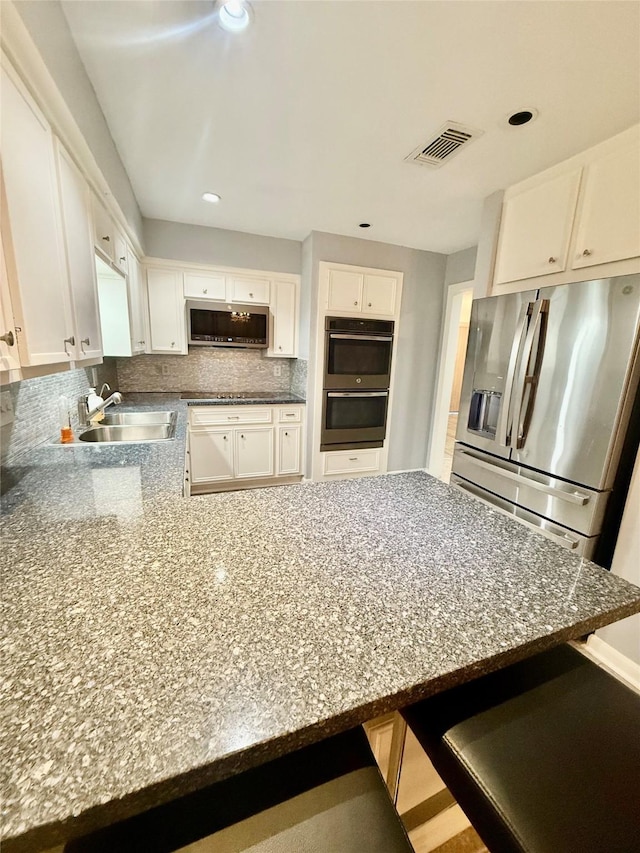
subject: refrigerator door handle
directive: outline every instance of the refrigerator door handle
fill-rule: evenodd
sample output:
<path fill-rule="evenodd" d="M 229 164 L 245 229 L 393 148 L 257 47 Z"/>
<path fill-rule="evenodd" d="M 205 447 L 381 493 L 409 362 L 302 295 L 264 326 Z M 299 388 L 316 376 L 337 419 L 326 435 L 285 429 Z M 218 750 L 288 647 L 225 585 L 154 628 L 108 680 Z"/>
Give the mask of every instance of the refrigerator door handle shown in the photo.
<path fill-rule="evenodd" d="M 474 454 L 464 450 L 458 449 L 458 453 L 466 457 L 479 467 L 497 474 L 525 486 L 533 488 L 559 499 L 582 506 L 589 503 L 591 496 L 576 489 L 570 491 L 537 481 L 523 474 L 503 468 L 499 465 L 479 459 Z"/>
<path fill-rule="evenodd" d="M 523 356 L 520 361 L 517 376 L 514 385 L 515 389 L 510 445 L 514 449 L 519 449 L 524 446 L 528 417 L 522 418 L 522 409 L 524 402 L 524 398 L 528 382 L 536 381 L 537 377 L 533 375 L 528 376 L 527 371 L 532 358 L 534 341 L 544 313 L 548 313 L 550 302 L 546 299 L 538 299 L 533 304 L 531 311 L 531 317 L 525 339 Z M 539 367 L 539 359 L 536 353 L 536 367 Z"/>
<path fill-rule="evenodd" d="M 523 307 L 517 323 L 509 360 L 505 382 L 505 389 L 501 404 L 500 413 L 496 429 L 496 440 L 499 445 L 506 447 L 510 446 L 509 437 L 510 420 L 509 416 L 511 408 L 515 371 L 523 350 L 527 317 L 530 310 L 535 303 L 528 302 Z"/>

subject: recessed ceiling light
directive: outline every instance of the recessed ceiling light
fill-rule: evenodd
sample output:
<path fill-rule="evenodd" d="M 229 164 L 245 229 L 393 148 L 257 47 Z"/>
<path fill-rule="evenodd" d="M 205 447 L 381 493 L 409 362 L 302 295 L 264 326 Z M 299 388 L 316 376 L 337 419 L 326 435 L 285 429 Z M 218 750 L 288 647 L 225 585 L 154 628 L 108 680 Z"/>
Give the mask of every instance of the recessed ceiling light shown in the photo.
<path fill-rule="evenodd" d="M 507 119 L 508 124 L 513 127 L 518 127 L 530 122 L 536 118 L 539 112 L 535 109 L 531 108 L 524 110 L 518 111 L 510 115 Z"/>
<path fill-rule="evenodd" d="M 249 25 L 251 18 L 249 4 L 243 0 L 227 0 L 227 2 L 220 3 L 218 9 L 218 18 L 220 25 L 226 30 L 232 32 L 238 32 L 243 30 Z"/>
<path fill-rule="evenodd" d="M 205 192 L 202 196 L 202 200 L 211 203 L 217 203 L 222 199 L 218 194 L 211 192 Z"/>
<path fill-rule="evenodd" d="M 370 223 L 360 223 L 359 226 L 361 228 L 367 228 L 371 227 Z"/>

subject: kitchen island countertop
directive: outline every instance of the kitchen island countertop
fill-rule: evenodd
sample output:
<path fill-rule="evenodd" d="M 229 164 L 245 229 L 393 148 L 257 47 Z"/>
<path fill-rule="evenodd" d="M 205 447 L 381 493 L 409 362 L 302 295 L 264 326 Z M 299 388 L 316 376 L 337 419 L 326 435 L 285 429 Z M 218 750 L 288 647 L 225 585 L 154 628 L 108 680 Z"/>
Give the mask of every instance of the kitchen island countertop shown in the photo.
<path fill-rule="evenodd" d="M 126 397 L 141 408 L 175 408 L 179 412 L 177 440 L 158 444 L 94 447 L 42 447 L 3 471 L 3 598 L 5 622 L 2 682 L 3 843 L 7 852 L 43 848 L 133 814 L 535 652 L 640 611 L 640 590 L 421 472 L 182 498 L 181 492 L 187 404 L 173 395 Z"/>

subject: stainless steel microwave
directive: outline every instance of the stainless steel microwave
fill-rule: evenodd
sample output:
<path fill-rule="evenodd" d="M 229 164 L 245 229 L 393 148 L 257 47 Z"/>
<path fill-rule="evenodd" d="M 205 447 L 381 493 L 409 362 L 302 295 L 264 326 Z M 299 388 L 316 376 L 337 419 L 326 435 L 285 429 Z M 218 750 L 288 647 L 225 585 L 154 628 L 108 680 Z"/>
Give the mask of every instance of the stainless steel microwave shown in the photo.
<path fill-rule="evenodd" d="M 269 344 L 269 306 L 215 303 L 204 301 L 192 301 L 187 301 L 188 344 L 194 346 L 219 346 L 249 348 L 267 348 Z"/>

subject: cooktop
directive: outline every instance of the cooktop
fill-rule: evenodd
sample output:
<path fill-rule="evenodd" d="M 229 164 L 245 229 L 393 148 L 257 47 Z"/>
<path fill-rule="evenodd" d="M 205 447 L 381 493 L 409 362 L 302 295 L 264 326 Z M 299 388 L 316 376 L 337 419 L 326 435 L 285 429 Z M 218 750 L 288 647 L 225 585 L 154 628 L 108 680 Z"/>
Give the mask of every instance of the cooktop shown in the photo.
<path fill-rule="evenodd" d="M 220 400 L 268 399 L 284 396 L 287 392 L 264 391 L 258 392 L 241 392 L 219 391 L 185 391 L 181 393 L 181 399 L 207 400 L 205 399 Z"/>

